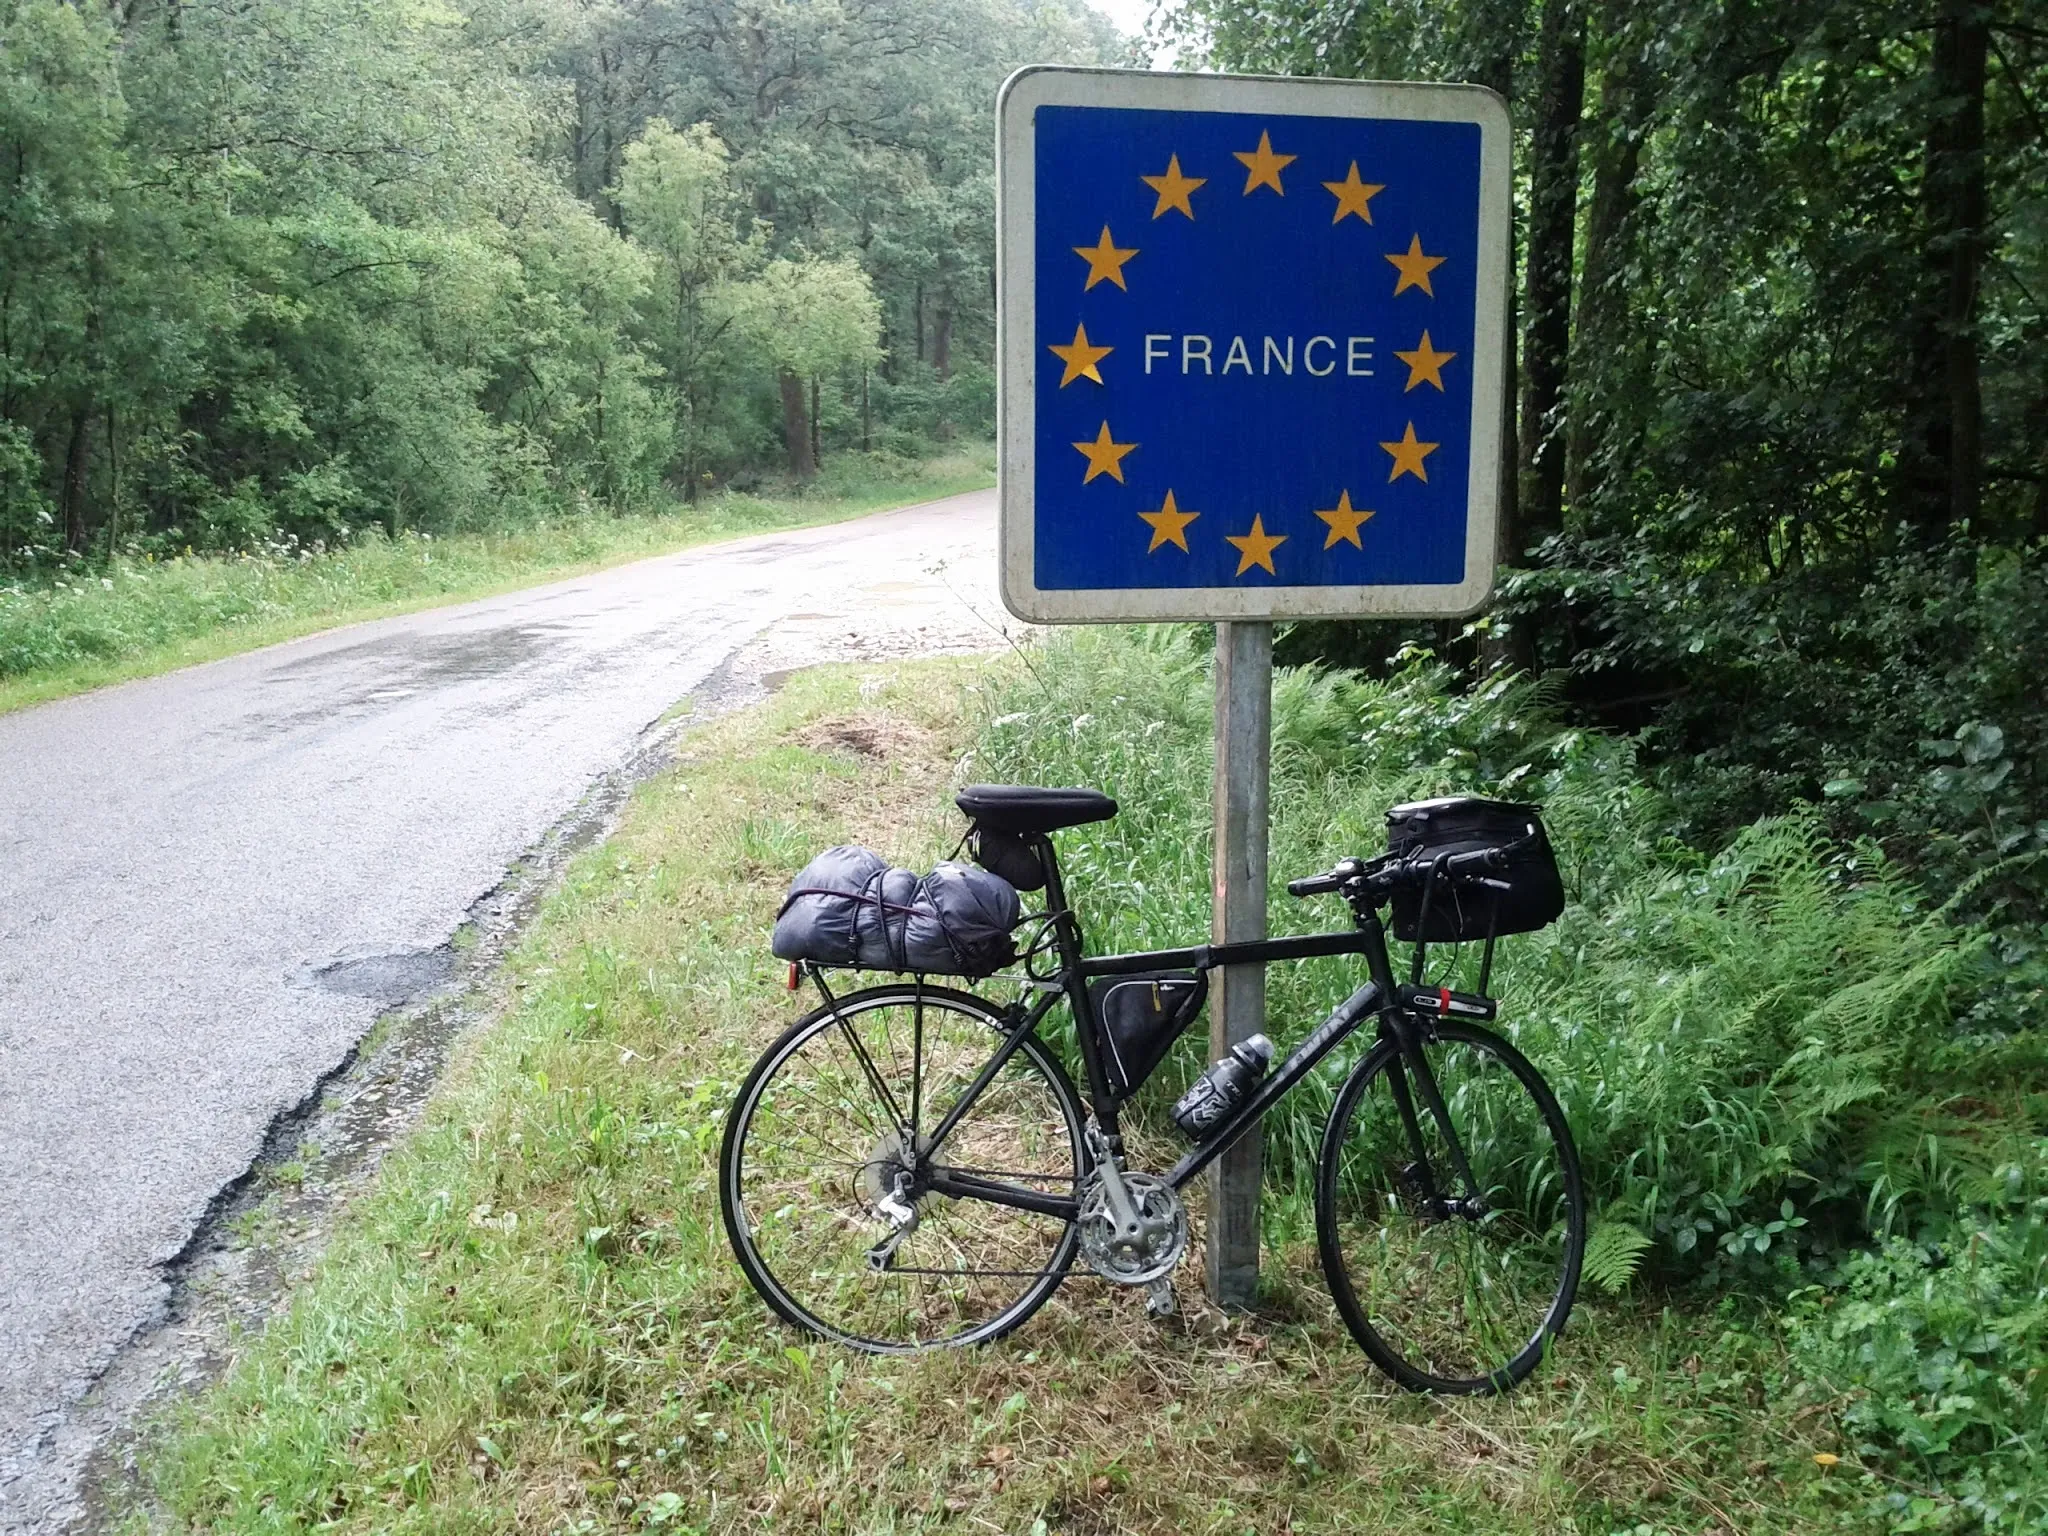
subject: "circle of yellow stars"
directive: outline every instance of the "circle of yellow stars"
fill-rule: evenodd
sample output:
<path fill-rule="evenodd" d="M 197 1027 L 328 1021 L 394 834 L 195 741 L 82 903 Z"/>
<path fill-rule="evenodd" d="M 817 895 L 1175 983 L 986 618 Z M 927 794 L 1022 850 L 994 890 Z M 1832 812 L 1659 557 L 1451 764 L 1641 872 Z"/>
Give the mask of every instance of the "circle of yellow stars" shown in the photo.
<path fill-rule="evenodd" d="M 1194 197 L 1211 179 L 1186 175 L 1175 152 L 1161 173 L 1139 178 L 1154 193 L 1153 222 L 1173 213 L 1195 221 Z M 1083 293 L 1107 282 L 1129 293 L 1124 268 L 1142 251 L 1119 245 L 1106 222 L 1094 245 L 1071 247 L 1087 266 Z M 1284 172 L 1300 157 L 1275 151 L 1268 131 L 1261 131 L 1257 148 L 1233 153 L 1245 170 L 1242 197 L 1265 191 L 1285 198 Z M 1105 386 L 1100 364 L 1117 349 L 1091 341 L 1083 324 L 1077 323 L 1072 341 L 1047 345 L 1062 365 L 1061 390 L 1082 380 Z M 1385 186 L 1362 178 L 1357 160 L 1351 160 L 1344 178 L 1319 183 L 1333 198 L 1332 226 L 1354 217 L 1363 225 L 1374 226 L 1371 201 Z M 1203 514 L 1182 508 L 1169 487 L 1159 509 L 1136 513 L 1150 531 L 1148 555 L 1170 546 L 1189 553 L 1188 527 Z M 1084 486 L 1103 476 L 1124 484 L 1122 461 L 1141 445 L 1117 442 L 1105 416 L 1096 436 L 1071 445 L 1085 459 Z M 1413 291 L 1433 300 L 1432 273 L 1449 258 L 1427 254 L 1416 231 L 1404 252 L 1383 253 L 1395 270 L 1394 298 Z M 1222 535 L 1238 551 L 1237 578 L 1255 569 L 1277 576 L 1273 553 L 1291 536 L 1266 532 L 1261 514 L 1255 514 L 1246 533 Z M 1458 354 L 1435 348 L 1426 327 L 1414 347 L 1391 354 L 1408 368 L 1404 394 L 1426 384 L 1444 393 L 1443 370 Z M 1326 525 L 1325 551 L 1343 542 L 1363 550 L 1362 530 L 1376 512 L 1354 506 L 1347 486 L 1341 489 L 1335 506 L 1313 512 Z M 1409 475 L 1427 484 L 1427 459 L 1441 444 L 1418 440 L 1411 420 L 1400 438 L 1378 444 L 1391 458 L 1387 484 Z"/>

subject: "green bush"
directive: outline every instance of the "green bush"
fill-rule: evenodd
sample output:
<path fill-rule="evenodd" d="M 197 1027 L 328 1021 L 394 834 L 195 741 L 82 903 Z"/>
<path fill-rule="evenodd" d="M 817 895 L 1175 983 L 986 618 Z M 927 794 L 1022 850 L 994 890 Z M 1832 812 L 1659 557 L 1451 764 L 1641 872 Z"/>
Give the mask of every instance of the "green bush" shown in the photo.
<path fill-rule="evenodd" d="M 1847 1399 L 1842 1416 L 1865 1460 L 1889 1475 L 1873 1497 L 1895 1530 L 1942 1530 L 1975 1524 L 2000 1533 L 2048 1533 L 2048 1482 L 2041 1471 L 2048 1453 L 2048 1216 L 2048 1140 L 2034 1143 L 2026 1160 L 2001 1169 L 1999 1199 L 1953 1216 L 1930 1241 L 1895 1240 L 1847 1259 L 1825 1285 L 1800 1294 L 1790 1321 L 1794 1365 Z"/>

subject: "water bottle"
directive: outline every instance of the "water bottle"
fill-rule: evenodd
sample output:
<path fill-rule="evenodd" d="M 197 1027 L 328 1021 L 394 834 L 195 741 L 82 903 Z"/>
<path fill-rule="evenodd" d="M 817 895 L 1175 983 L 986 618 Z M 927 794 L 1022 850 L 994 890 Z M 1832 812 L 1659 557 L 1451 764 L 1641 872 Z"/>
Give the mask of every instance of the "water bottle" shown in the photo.
<path fill-rule="evenodd" d="M 1257 1034 L 1231 1047 L 1229 1054 L 1210 1065 L 1171 1109 L 1173 1120 L 1190 1139 L 1201 1139 L 1249 1096 L 1266 1074 L 1273 1056 L 1273 1045 L 1264 1034 Z"/>

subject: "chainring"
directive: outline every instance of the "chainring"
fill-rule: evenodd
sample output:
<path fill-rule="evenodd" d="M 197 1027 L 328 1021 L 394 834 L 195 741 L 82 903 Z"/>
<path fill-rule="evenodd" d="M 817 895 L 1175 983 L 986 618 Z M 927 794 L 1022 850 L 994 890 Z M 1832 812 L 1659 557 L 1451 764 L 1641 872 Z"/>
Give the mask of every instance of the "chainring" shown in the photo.
<path fill-rule="evenodd" d="M 1185 1253 L 1189 1236 L 1188 1214 L 1179 1193 L 1160 1176 L 1139 1172 L 1124 1172 L 1121 1177 L 1144 1230 L 1135 1238 L 1118 1238 L 1102 1175 L 1098 1169 L 1084 1185 L 1078 1221 L 1080 1251 L 1087 1264 L 1105 1279 L 1126 1286 L 1145 1286 L 1170 1274 Z"/>

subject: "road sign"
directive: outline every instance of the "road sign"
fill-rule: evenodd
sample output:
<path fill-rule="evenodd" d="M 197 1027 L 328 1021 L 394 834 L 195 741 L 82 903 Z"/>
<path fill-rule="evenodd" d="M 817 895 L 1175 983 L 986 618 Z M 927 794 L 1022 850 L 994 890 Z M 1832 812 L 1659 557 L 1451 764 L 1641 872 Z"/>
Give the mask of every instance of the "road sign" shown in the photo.
<path fill-rule="evenodd" d="M 1480 88 L 1051 69 L 1022 70 L 1005 85 L 999 107 L 999 237 L 1003 598 L 1020 618 L 1049 622 L 1463 614 L 1481 605 L 1491 588 L 1501 439 L 1510 185 L 1508 121 L 1500 99 Z"/>

